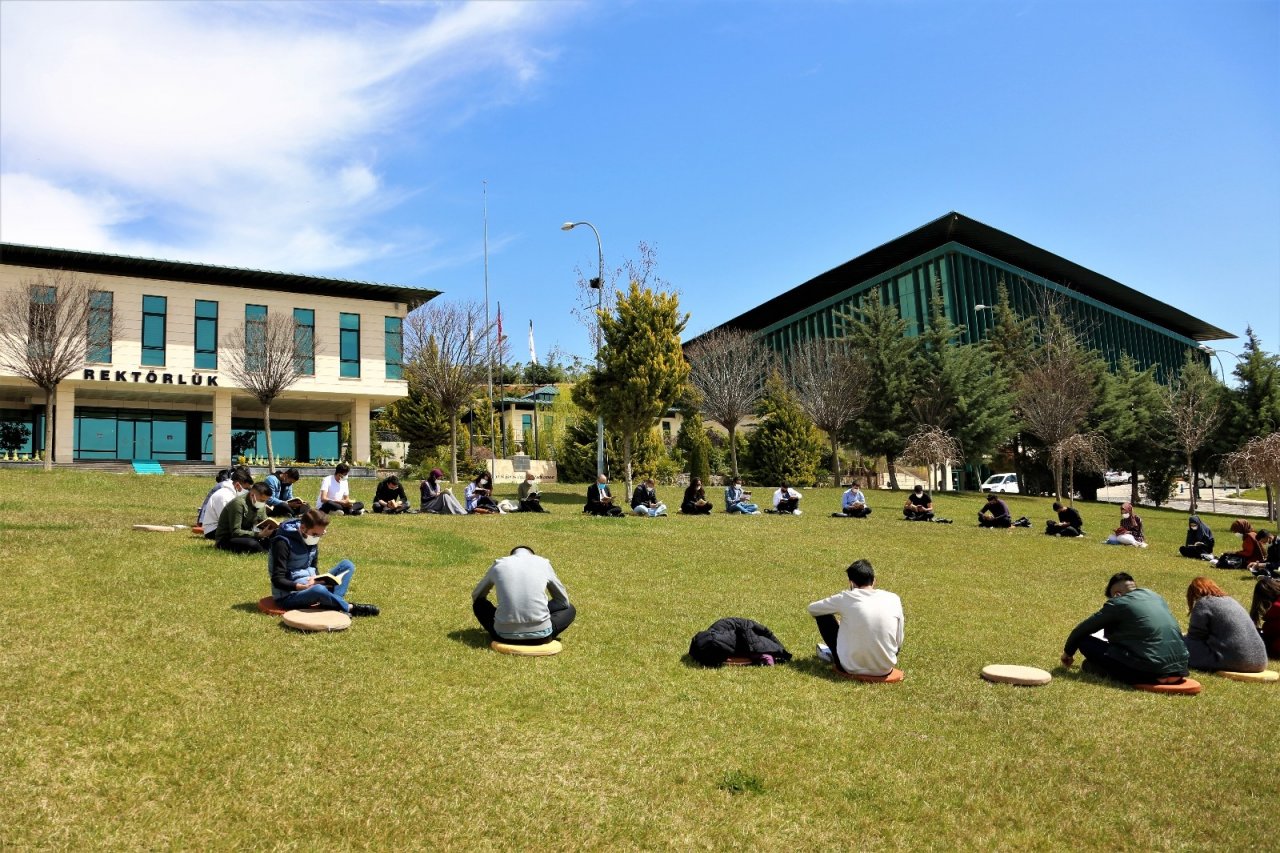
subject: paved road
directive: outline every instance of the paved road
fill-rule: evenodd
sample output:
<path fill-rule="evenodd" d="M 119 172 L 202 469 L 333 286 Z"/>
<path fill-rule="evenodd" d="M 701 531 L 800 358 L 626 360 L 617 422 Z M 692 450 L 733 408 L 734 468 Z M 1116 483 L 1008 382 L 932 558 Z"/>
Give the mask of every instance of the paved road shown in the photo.
<path fill-rule="evenodd" d="M 1220 489 L 1206 489 L 1199 490 L 1198 509 L 1203 512 L 1244 517 L 1266 517 L 1266 502 L 1225 497 L 1227 491 Z M 1130 500 L 1131 486 L 1125 485 L 1106 487 L 1099 491 L 1098 498 L 1099 502 L 1120 503 Z M 1183 511 L 1189 511 L 1189 494 L 1185 489 L 1180 495 L 1176 496 L 1164 506 Z"/>

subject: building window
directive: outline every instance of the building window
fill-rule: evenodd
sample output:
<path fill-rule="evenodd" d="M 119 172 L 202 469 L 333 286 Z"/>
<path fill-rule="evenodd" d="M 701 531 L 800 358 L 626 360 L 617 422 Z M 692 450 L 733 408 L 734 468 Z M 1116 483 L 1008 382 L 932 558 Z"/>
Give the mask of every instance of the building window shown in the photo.
<path fill-rule="evenodd" d="M 217 359 L 218 314 L 218 301 L 195 300 L 195 335 L 194 368 L 199 369 L 216 370 L 218 366 Z"/>
<path fill-rule="evenodd" d="M 90 362 L 110 363 L 112 358 L 113 293 L 108 291 L 91 291 L 89 313 L 87 324 L 87 343 L 86 360 Z"/>
<path fill-rule="evenodd" d="M 244 363 L 247 370 L 254 371 L 262 369 L 265 352 L 266 342 L 267 307 L 262 305 L 246 304 L 245 309 L 245 338 L 244 342 L 245 354 Z"/>
<path fill-rule="evenodd" d="M 299 372 L 303 375 L 315 375 L 315 313 L 313 309 L 305 309 L 295 308 L 293 313 L 295 324 L 294 338 L 295 342 L 295 351 L 299 364 Z"/>
<path fill-rule="evenodd" d="M 386 378 L 399 380 L 404 378 L 402 320 L 397 317 L 385 317 L 385 344 Z"/>
<path fill-rule="evenodd" d="M 159 296 L 143 296 L 142 341 L 142 354 L 141 363 L 145 366 L 164 366 L 166 362 L 166 350 L 167 298 Z"/>
<path fill-rule="evenodd" d="M 360 377 L 360 315 L 351 313 L 340 313 L 340 377 Z"/>

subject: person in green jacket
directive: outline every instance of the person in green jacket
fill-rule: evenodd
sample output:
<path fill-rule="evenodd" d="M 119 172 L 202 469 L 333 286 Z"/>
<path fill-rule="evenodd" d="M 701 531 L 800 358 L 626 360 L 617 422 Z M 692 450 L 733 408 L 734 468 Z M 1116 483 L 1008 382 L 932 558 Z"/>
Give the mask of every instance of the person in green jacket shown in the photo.
<path fill-rule="evenodd" d="M 268 550 L 268 540 L 278 525 L 273 521 L 267 521 L 267 502 L 271 495 L 271 487 L 264 482 L 256 484 L 227 504 L 220 514 L 214 538 L 215 546 L 220 549 L 242 554 L 262 553 Z"/>
<path fill-rule="evenodd" d="M 1138 587 L 1129 574 L 1122 572 L 1111 576 L 1106 589 L 1107 601 L 1099 611 L 1078 624 L 1067 638 L 1061 660 L 1065 667 L 1072 667 L 1077 649 L 1084 655 L 1086 671 L 1129 684 L 1172 683 L 1188 676 L 1188 654 L 1178 623 L 1163 598 L 1153 591 Z M 1092 635 L 1100 630 L 1104 632 L 1106 640 Z"/>

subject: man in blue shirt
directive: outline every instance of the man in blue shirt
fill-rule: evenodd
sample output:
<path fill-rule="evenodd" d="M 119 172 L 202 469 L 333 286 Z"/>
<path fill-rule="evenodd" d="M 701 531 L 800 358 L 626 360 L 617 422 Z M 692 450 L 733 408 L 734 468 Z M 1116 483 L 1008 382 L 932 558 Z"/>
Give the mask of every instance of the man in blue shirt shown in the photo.
<path fill-rule="evenodd" d="M 306 512 L 309 508 L 305 503 L 293 496 L 292 487 L 301 478 L 297 468 L 289 468 L 267 476 L 264 481 L 271 490 L 271 495 L 267 501 L 268 514 L 272 516 L 294 517 Z"/>

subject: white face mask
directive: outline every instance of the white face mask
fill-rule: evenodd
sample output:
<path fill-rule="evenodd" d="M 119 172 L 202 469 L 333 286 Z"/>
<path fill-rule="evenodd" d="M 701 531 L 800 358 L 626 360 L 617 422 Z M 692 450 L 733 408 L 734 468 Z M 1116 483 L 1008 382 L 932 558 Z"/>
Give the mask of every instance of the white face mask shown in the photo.
<path fill-rule="evenodd" d="M 1235 538 L 1242 540 L 1244 535 L 1240 532 L 1236 532 L 1233 534 L 1237 537 Z"/>
<path fill-rule="evenodd" d="M 321 537 L 318 535 L 313 535 L 303 534 L 301 538 L 304 543 L 308 546 L 314 546 L 318 544 Z"/>
<path fill-rule="evenodd" d="M 1122 519 L 1126 520 L 1130 518 L 1130 514 L 1128 513 L 1122 513 L 1121 516 Z"/>

